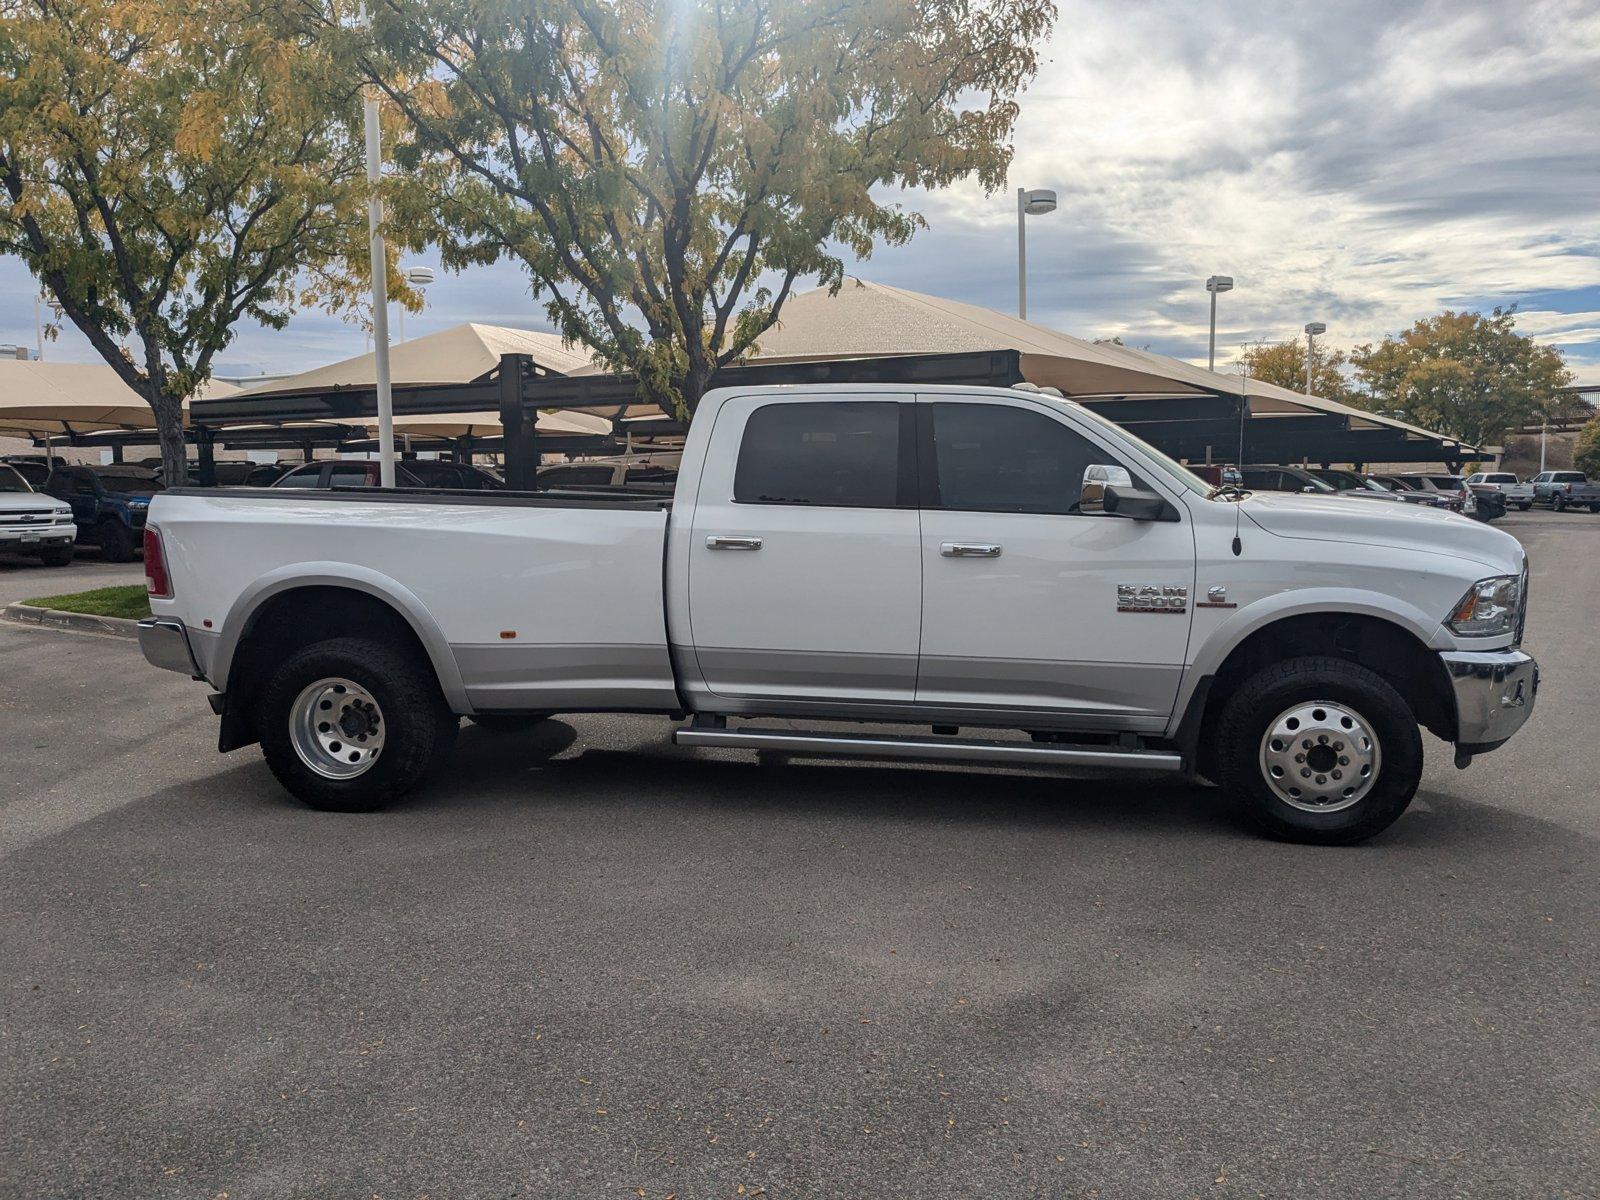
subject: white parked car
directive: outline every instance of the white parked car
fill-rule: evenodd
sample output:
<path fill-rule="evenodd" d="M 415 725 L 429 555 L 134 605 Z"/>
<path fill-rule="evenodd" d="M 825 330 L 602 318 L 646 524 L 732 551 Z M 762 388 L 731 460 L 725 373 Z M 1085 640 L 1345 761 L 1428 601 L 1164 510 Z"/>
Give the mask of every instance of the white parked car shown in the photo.
<path fill-rule="evenodd" d="M 1520 647 L 1527 594 L 1527 558 L 1514 538 L 1436 508 L 1216 488 L 1083 406 L 1025 390 L 840 384 L 719 390 L 705 396 L 691 425 L 673 497 L 393 492 L 173 490 L 155 498 L 147 558 L 153 615 L 140 628 L 150 661 L 211 683 L 224 751 L 258 741 L 286 789 L 318 809 L 376 809 L 414 785 L 448 744 L 462 714 L 492 728 L 518 727 L 556 712 L 627 711 L 690 719 L 673 733 L 679 744 L 787 752 L 1203 774 L 1219 782 L 1266 832 L 1299 841 L 1348 844 L 1379 832 L 1404 811 L 1421 778 L 1423 726 L 1454 745 L 1458 766 L 1504 743 L 1532 713 L 1538 675 Z M 764 726 L 764 718 L 802 718 L 811 729 Z M 905 725 L 901 736 L 863 731 L 861 723 Z"/>
<path fill-rule="evenodd" d="M 0 550 L 38 556 L 46 566 L 63 566 L 72 563 L 77 529 L 70 507 L 51 496 L 35 491 L 22 474 L 9 465 L 0 462 Z"/>

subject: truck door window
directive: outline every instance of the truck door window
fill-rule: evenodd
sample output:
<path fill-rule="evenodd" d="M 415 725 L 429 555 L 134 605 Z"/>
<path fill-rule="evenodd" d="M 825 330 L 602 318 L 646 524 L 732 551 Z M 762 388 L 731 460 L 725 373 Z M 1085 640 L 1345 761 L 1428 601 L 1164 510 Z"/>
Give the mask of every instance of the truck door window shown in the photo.
<path fill-rule="evenodd" d="M 909 506 L 911 498 L 900 479 L 903 441 L 901 409 L 907 410 L 906 429 L 910 431 L 910 403 L 830 401 L 768 404 L 752 412 L 745 426 L 736 466 L 733 500 L 739 503 L 815 505 L 838 507 L 884 508 Z"/>
<path fill-rule="evenodd" d="M 926 405 L 932 433 L 933 480 L 924 507 L 978 511 L 1059 514 L 1077 513 L 1084 472 L 1089 465 L 1114 461 L 1104 450 L 1065 425 L 1038 412 L 1004 405 L 969 403 L 934 403 Z"/>

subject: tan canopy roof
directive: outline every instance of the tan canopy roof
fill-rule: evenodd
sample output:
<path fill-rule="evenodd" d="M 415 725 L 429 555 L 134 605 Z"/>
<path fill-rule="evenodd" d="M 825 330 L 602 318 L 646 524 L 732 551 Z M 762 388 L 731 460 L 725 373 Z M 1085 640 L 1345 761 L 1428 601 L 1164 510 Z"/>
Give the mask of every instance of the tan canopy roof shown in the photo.
<path fill-rule="evenodd" d="M 836 296 L 821 288 L 792 297 L 783 308 L 778 324 L 760 338 L 756 357 L 763 361 L 807 361 L 866 355 L 932 353 L 1012 349 L 1020 352 L 1023 378 L 1041 387 L 1056 387 L 1068 396 L 1108 398 L 1220 394 L 1247 397 L 1252 415 L 1321 413 L 1346 417 L 1354 428 L 1395 428 L 1413 437 L 1440 439 L 1440 434 L 1320 397 L 1307 395 L 1235 373 L 1213 372 L 1182 360 L 1124 346 L 1086 341 L 994 310 L 849 277 Z"/>
<path fill-rule="evenodd" d="M 591 357 L 582 347 L 565 343 L 559 335 L 547 332 L 477 324 L 464 324 L 390 346 L 390 377 L 395 384 L 433 384 L 466 383 L 479 379 L 497 368 L 501 354 L 518 353 L 530 355 L 538 364 L 563 375 L 588 365 Z M 248 387 L 241 394 L 251 396 L 348 386 L 372 386 L 377 378 L 375 354 L 367 353 L 288 377 Z"/>
<path fill-rule="evenodd" d="M 46 437 L 111 430 L 154 430 L 154 415 L 146 402 L 106 363 L 83 364 L 0 359 L 0 435 L 23 437 Z M 208 398 L 235 392 L 234 386 L 213 379 L 202 389 L 201 396 Z"/>

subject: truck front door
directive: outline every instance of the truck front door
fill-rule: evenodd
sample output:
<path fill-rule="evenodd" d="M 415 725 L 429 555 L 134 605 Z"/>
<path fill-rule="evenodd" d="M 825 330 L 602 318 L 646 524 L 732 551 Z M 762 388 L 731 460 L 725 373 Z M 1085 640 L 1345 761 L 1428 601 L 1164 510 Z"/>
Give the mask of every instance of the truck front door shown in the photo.
<path fill-rule="evenodd" d="M 772 701 L 847 701 L 911 704 L 915 689 L 921 597 L 919 522 L 915 491 L 914 402 L 872 399 L 784 397 L 766 394 L 731 399 L 718 410 L 698 491 L 688 557 L 689 613 L 694 661 L 705 686 L 714 696 Z"/>
<path fill-rule="evenodd" d="M 1097 440 L 1094 427 L 1076 428 L 1065 414 L 1038 400 L 919 396 L 924 597 L 917 705 L 999 713 L 1047 713 L 1073 728 L 1155 730 L 1164 726 L 1174 704 L 1186 656 L 1195 569 L 1194 540 L 1186 515 L 1174 505 L 1171 520 L 1143 521 L 1078 510 L 1083 472 L 1091 464 L 1130 466 Z"/>

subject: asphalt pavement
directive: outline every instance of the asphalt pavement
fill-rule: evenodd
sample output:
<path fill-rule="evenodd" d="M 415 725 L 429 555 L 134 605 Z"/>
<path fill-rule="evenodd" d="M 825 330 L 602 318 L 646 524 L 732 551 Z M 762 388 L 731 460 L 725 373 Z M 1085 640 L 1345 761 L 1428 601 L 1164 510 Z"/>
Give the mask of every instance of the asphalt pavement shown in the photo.
<path fill-rule="evenodd" d="M 1528 644 L 1546 669 L 1535 721 L 1505 748 L 1458 773 L 1444 744 L 1427 739 L 1428 772 L 1412 810 L 1378 840 L 1349 850 L 1280 846 L 1235 826 L 1210 790 L 1146 781 L 916 766 L 760 765 L 749 754 L 673 750 L 656 720 L 593 716 L 549 723 L 531 740 L 464 730 L 452 763 L 402 807 L 359 817 L 305 811 L 278 789 L 254 748 L 219 757 L 203 687 L 146 667 L 129 641 L 0 625 L 0 913 L 0 1196 L 32 1197 L 615 1197 L 1591 1197 L 1600 1192 L 1596 672 L 1600 517 L 1535 512 L 1506 519 L 1535 562 Z"/>

